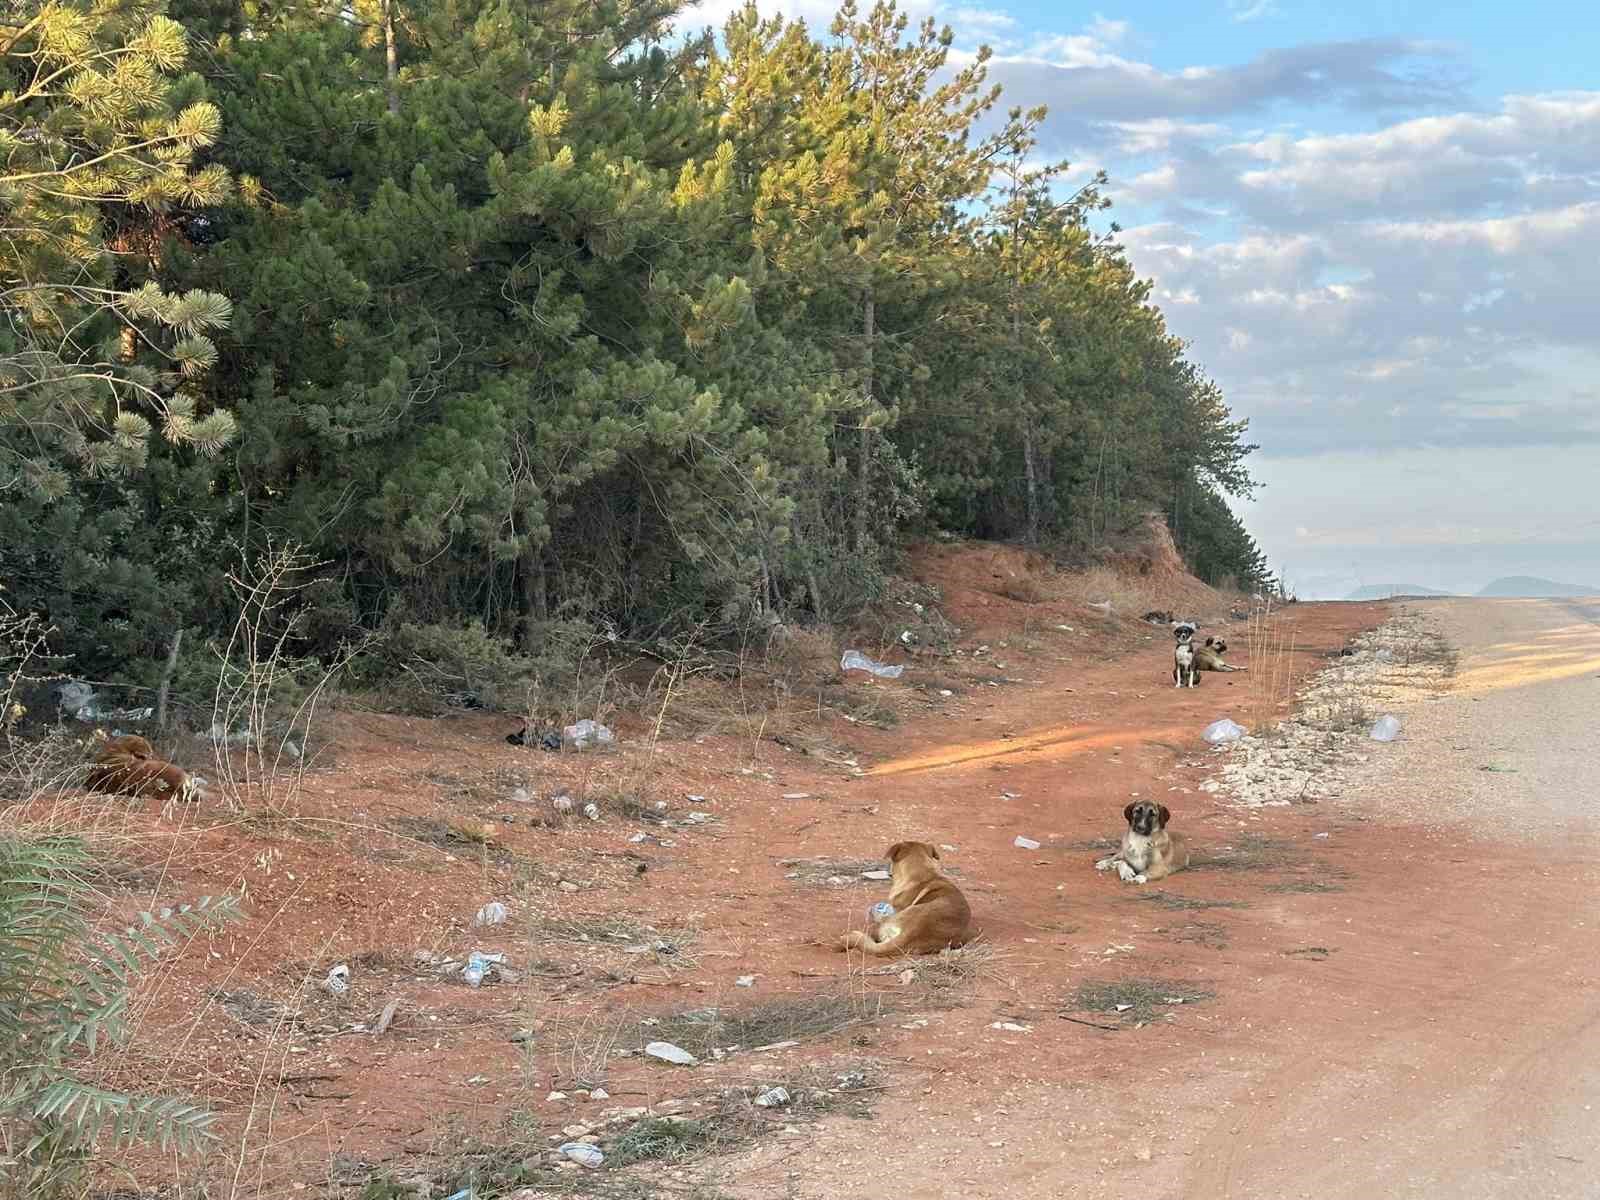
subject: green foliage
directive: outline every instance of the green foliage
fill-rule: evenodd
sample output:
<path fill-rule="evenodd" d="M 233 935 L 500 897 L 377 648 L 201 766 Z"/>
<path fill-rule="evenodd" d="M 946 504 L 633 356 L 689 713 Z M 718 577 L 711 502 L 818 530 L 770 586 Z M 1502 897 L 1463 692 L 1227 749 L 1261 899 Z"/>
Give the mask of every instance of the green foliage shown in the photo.
<path fill-rule="evenodd" d="M 177 77 L 188 56 L 187 35 L 156 0 L 124 0 L 109 4 L 47 0 L 9 0 L 0 49 L 0 208 L 5 211 L 6 254 L 0 257 L 0 495 L 22 491 L 56 501 L 69 494 L 76 474 L 115 475 L 144 467 L 153 435 L 213 456 L 235 435 L 234 417 L 224 408 L 205 406 L 193 386 L 218 358 L 211 336 L 227 324 L 232 309 L 226 297 L 204 290 L 166 291 L 150 280 L 134 281 L 128 259 L 139 243 L 157 242 L 176 210 L 220 204 L 232 187 L 225 166 L 200 160 L 220 134 L 220 110 L 201 97 L 198 79 Z"/>
<path fill-rule="evenodd" d="M 745 6 L 715 39 L 668 39 L 677 0 L 562 0 L 519 8 L 494 0 L 364 0 L 342 7 L 297 0 L 181 0 L 174 13 L 208 40 L 205 80 L 177 76 L 179 48 L 161 23 L 144 112 L 173 147 L 159 169 L 197 179 L 218 164 L 241 182 L 229 196 L 171 185 L 154 207 L 127 191 L 77 208 L 119 312 L 142 329 L 134 359 L 100 373 L 147 388 L 107 416 L 95 449 L 50 460 L 53 484 L 1 519 L 0 566 L 14 572 L 18 605 L 47 615 L 88 670 L 148 679 L 174 627 L 226 641 L 226 565 L 292 542 L 318 563 L 287 603 L 299 653 L 327 662 L 377 630 L 386 644 L 364 670 L 411 673 L 424 691 L 518 692 L 574 658 L 564 630 L 660 648 L 685 634 L 731 643 L 775 621 L 843 620 L 877 600 L 905 530 L 929 522 L 963 533 L 1080 548 L 1097 546 L 1152 508 L 1192 513 L 1204 493 L 1247 494 L 1245 430 L 1170 332 L 1111 234 L 1095 231 L 1105 180 L 1064 192 L 1065 163 L 1036 169 L 1039 111 L 997 114 L 984 52 L 953 62 L 952 33 L 886 3 L 846 4 L 823 34 Z M 96 53 L 150 54 L 151 0 L 98 12 Z M 1193 553 L 1226 569 L 1197 522 Z M 176 216 L 179 203 L 204 203 L 199 219 Z M 203 298 L 228 295 L 231 315 Z"/>
<path fill-rule="evenodd" d="M 1182 491 L 1167 518 L 1175 540 L 1199 578 L 1215 585 L 1234 585 L 1245 591 L 1265 591 L 1281 594 L 1281 589 L 1264 553 L 1231 509 L 1217 488 L 1208 484 L 1197 484 Z"/>
<path fill-rule="evenodd" d="M 238 915 L 233 898 L 205 899 L 174 911 L 141 914 L 138 923 L 118 934 L 98 933 L 91 920 L 93 893 L 80 874 L 90 861 L 81 844 L 71 839 L 26 840 L 0 836 L 0 1153 L 9 1162 L 0 1194 L 34 1198 L 67 1193 L 92 1149 L 144 1140 L 180 1152 L 202 1147 L 212 1138 L 212 1115 L 201 1106 L 176 1098 L 115 1092 L 90 1083 L 84 1071 L 100 1048 L 125 1039 L 131 986 L 141 968 L 181 941 Z"/>

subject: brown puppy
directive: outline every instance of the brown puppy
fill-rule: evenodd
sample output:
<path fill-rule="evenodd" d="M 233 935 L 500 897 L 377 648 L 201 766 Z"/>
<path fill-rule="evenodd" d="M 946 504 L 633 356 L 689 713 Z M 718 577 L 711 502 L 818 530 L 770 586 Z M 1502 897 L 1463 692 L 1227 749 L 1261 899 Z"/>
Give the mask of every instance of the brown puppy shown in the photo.
<path fill-rule="evenodd" d="M 1096 870 L 1116 869 L 1123 882 L 1143 883 L 1158 880 L 1189 865 L 1189 850 L 1184 836 L 1165 830 L 1171 814 L 1166 807 L 1142 800 L 1125 806 L 1123 813 L 1128 825 L 1117 853 L 1095 863 Z"/>
<path fill-rule="evenodd" d="M 922 842 L 899 842 L 889 848 L 886 856 L 891 866 L 891 891 L 888 899 L 895 912 L 874 923 L 868 932 L 850 931 L 836 948 L 840 951 L 857 949 L 874 956 L 935 953 L 964 943 L 973 937 L 970 906 L 958 887 L 939 871 L 940 856 L 936 846 Z"/>
<path fill-rule="evenodd" d="M 1225 639 L 1207 636 L 1204 646 L 1194 652 L 1194 665 L 1198 671 L 1228 672 L 1245 671 L 1246 668 L 1233 666 L 1224 662 L 1223 657 L 1227 648 Z"/>
<path fill-rule="evenodd" d="M 215 797 L 201 788 L 196 780 L 181 768 L 156 756 L 149 742 L 139 735 L 125 735 L 110 739 L 95 757 L 87 777 L 88 786 L 93 790 L 142 798 L 156 796 L 164 798 L 175 797 L 186 800 L 211 800 Z"/>

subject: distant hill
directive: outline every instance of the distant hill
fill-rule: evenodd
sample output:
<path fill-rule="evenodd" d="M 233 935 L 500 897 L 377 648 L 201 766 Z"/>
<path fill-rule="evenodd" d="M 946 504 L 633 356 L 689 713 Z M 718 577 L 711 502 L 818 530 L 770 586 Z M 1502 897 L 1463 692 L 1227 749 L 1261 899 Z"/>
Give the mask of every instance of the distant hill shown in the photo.
<path fill-rule="evenodd" d="M 1381 600 L 1400 596 L 1409 597 L 1439 597 L 1453 595 L 1451 593 L 1428 588 L 1417 585 L 1389 584 L 1364 586 L 1351 593 L 1346 599 L 1354 601 Z"/>
<path fill-rule="evenodd" d="M 1544 598 L 1586 596 L 1600 594 L 1600 588 L 1562 583 L 1536 577 L 1513 576 L 1498 579 L 1488 584 L 1477 594 L 1481 597 L 1510 598 Z"/>

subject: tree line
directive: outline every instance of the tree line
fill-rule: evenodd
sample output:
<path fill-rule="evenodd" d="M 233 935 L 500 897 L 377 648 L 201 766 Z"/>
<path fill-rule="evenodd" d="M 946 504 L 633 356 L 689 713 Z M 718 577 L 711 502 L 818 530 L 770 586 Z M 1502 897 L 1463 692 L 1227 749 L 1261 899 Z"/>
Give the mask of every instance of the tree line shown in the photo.
<path fill-rule="evenodd" d="M 1245 426 L 1171 331 L 1104 220 L 1108 183 L 1040 159 L 1041 110 L 1010 109 L 986 77 L 987 51 L 954 57 L 952 31 L 848 0 L 825 31 L 743 9 L 719 31 L 690 31 L 674 0 L 4 0 L 0 103 L 0 581 L 14 610 L 46 614 L 80 674 L 151 682 L 181 629 L 215 635 L 231 621 L 228 570 L 274 546 L 298 545 L 313 561 L 290 600 L 300 652 L 328 656 L 357 636 L 482 636 L 531 656 L 574 627 L 648 645 L 695 628 L 712 637 L 759 623 L 846 620 L 877 595 L 905 536 L 933 528 L 1084 553 L 1116 539 L 1152 509 L 1165 511 L 1198 574 L 1255 588 L 1270 582 L 1264 557 L 1223 499 L 1250 493 Z"/>

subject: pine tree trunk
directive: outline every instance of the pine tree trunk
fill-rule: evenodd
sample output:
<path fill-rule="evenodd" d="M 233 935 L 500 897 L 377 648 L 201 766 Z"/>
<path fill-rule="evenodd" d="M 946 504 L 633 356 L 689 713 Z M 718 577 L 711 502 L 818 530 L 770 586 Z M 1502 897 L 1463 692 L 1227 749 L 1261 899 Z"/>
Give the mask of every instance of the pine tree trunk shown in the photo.
<path fill-rule="evenodd" d="M 1026 541 L 1030 546 L 1037 544 L 1039 532 L 1038 474 L 1033 429 L 1025 417 L 1023 426 L 1024 440 L 1024 454 L 1027 496 L 1027 518 Z"/>
<path fill-rule="evenodd" d="M 864 401 L 860 433 L 854 539 L 854 550 L 859 553 L 864 550 L 867 542 L 871 484 L 871 456 L 873 429 L 866 425 L 874 410 L 874 380 L 875 296 L 869 284 L 864 301 L 863 331 L 865 344 L 865 360 L 863 384 Z"/>
<path fill-rule="evenodd" d="M 393 116 L 398 116 L 400 111 L 398 91 L 398 64 L 396 34 L 393 6 L 394 0 L 384 0 L 382 14 L 385 42 L 386 64 L 386 88 L 388 112 Z"/>
<path fill-rule="evenodd" d="M 183 630 L 180 626 L 173 635 L 165 665 L 159 683 L 156 707 L 156 719 L 157 727 L 164 730 L 168 724 L 168 699 L 171 680 L 175 672 L 180 652 Z"/>

